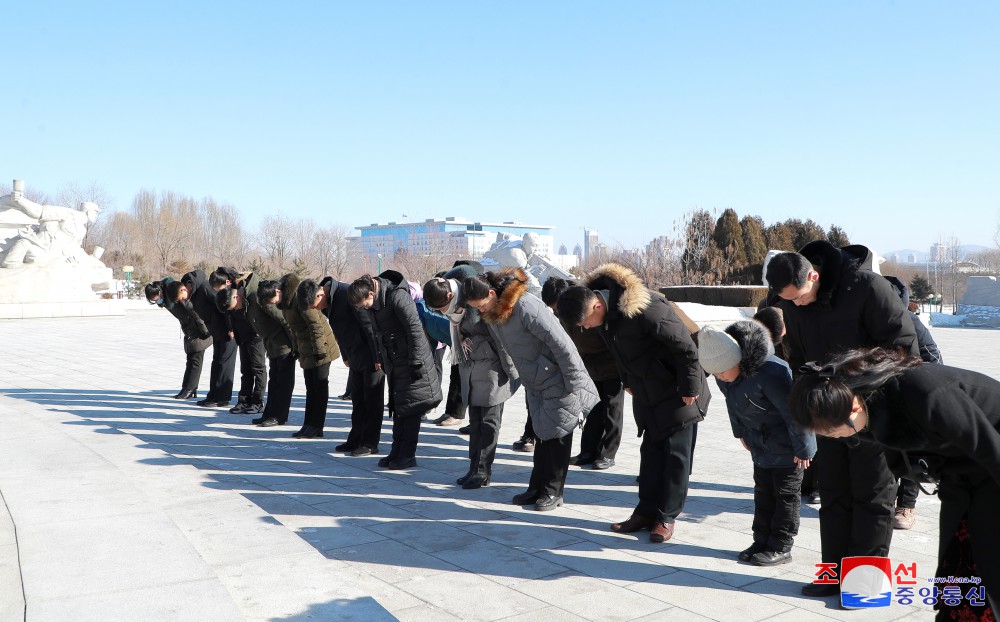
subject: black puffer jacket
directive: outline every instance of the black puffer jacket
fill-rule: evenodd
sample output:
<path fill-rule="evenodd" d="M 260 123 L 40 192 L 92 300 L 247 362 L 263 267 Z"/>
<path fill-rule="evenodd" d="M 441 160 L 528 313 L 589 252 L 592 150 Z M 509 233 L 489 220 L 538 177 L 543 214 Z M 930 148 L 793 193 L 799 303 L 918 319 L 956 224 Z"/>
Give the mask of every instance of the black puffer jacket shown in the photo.
<path fill-rule="evenodd" d="M 376 347 L 376 356 L 386 372 L 394 399 L 394 414 L 401 417 L 421 416 L 437 406 L 442 401 L 441 382 L 432 357 L 431 350 L 407 282 L 400 272 L 388 270 L 377 276 L 378 291 L 372 308 L 365 311 L 371 320 L 369 338 Z"/>
<path fill-rule="evenodd" d="M 786 363 L 774 355 L 770 336 L 764 327 L 753 321 L 739 321 L 727 327 L 725 332 L 732 336 L 741 347 L 740 376 L 730 384 L 716 379 L 717 385 L 724 394 L 734 436 L 743 439 L 749 447 L 754 464 L 761 468 L 794 468 L 796 464 L 793 458 L 811 459 L 816 453 L 815 434 L 798 429 L 793 422 L 787 403 L 792 381 L 791 372 Z"/>
<path fill-rule="evenodd" d="M 164 307 L 179 321 L 183 336 L 185 353 L 190 354 L 202 351 L 211 346 L 213 341 L 205 323 L 196 312 L 189 301 L 170 302 L 163 297 Z M 165 291 L 167 285 L 175 279 L 166 277 L 161 280 L 162 287 Z"/>
<path fill-rule="evenodd" d="M 204 322 L 215 343 L 223 343 L 231 340 L 229 333 L 229 324 L 224 314 L 219 311 L 215 303 L 215 295 L 210 286 L 203 270 L 197 269 L 184 275 L 180 281 L 189 289 L 189 300 L 194 310 Z"/>
<path fill-rule="evenodd" d="M 799 306 L 790 301 L 782 300 L 776 304 L 783 311 L 787 334 L 783 342 L 787 360 L 794 373 L 808 361 L 825 362 L 835 355 L 848 349 L 879 346 L 891 349 L 901 348 L 913 356 L 919 356 L 915 329 L 906 309 L 886 278 L 860 266 L 871 263 L 873 253 L 865 247 L 856 245 L 839 249 L 822 239 L 806 244 L 799 252 L 813 264 L 819 275 L 817 299 L 809 305 Z"/>
<path fill-rule="evenodd" d="M 688 329 L 664 297 L 648 290 L 632 271 L 618 264 L 605 264 L 586 276 L 583 284 L 604 297 L 607 308 L 604 324 L 598 328 L 616 362 L 624 385 L 632 391 L 633 409 L 640 436 L 650 433 L 652 440 L 660 440 L 681 429 L 703 420 L 711 395 L 704 384 L 705 373 L 698 361 L 697 348 Z M 694 404 L 685 405 L 681 397 L 700 396 Z"/>
<path fill-rule="evenodd" d="M 366 343 L 360 319 L 361 311 L 357 308 L 350 304 L 348 297 L 349 284 L 337 280 L 327 276 L 320 283 L 321 288 L 330 285 L 330 296 L 329 305 L 325 312 L 329 319 L 332 329 L 341 351 L 341 355 L 348 363 L 351 368 L 361 371 L 370 371 L 374 369 L 375 361 L 370 344 Z"/>

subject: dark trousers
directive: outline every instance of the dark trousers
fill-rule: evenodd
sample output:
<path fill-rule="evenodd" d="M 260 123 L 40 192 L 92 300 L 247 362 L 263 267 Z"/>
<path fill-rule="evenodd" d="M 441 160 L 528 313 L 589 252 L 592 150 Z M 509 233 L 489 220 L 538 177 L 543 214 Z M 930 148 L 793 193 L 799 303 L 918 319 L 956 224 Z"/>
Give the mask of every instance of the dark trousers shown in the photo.
<path fill-rule="evenodd" d="M 322 429 L 324 425 L 328 405 L 329 393 L 329 380 L 330 362 L 317 367 L 303 370 L 306 387 L 306 395 L 304 425 Z"/>
<path fill-rule="evenodd" d="M 533 457 L 533 466 L 529 481 L 529 489 L 538 491 L 541 496 L 548 495 L 555 497 L 562 497 L 567 476 L 573 441 L 573 432 L 562 437 L 549 440 L 538 440 L 535 445 Z"/>
<path fill-rule="evenodd" d="M 204 350 L 199 351 L 186 354 L 186 361 L 185 370 L 182 382 L 182 391 L 196 391 L 199 383 L 204 357 Z"/>
<path fill-rule="evenodd" d="M 239 345 L 241 380 L 241 385 L 237 401 L 249 404 L 262 404 L 264 391 L 267 384 L 266 354 L 262 338 L 258 336 Z"/>
<path fill-rule="evenodd" d="M 624 394 L 622 382 L 616 378 L 611 380 L 595 381 L 600 401 L 588 415 L 581 435 L 580 454 L 589 457 L 614 459 L 621 442 L 623 428 Z"/>
<path fill-rule="evenodd" d="M 896 508 L 914 509 L 920 491 L 920 487 L 918 482 L 905 478 L 901 478 L 898 482 L 898 490 L 896 498 Z"/>
<path fill-rule="evenodd" d="M 530 408 L 528 402 L 527 395 L 525 395 L 526 413 L 527 411 L 526 421 L 523 433 L 522 438 L 527 439 L 535 439 L 536 437 L 534 433 L 533 426 L 531 419 L 530 412 Z"/>
<path fill-rule="evenodd" d="M 352 404 L 351 429 L 347 439 L 346 444 L 352 447 L 365 446 L 377 450 L 379 443 L 385 403 L 385 374 L 380 370 L 373 369 L 361 371 L 352 368 L 349 373 L 348 391 L 351 395 Z"/>
<path fill-rule="evenodd" d="M 295 360 L 290 353 L 283 356 L 270 358 L 270 373 L 267 391 L 267 399 L 262 416 L 266 418 L 273 418 L 283 423 L 287 422 L 295 383 Z"/>
<path fill-rule="evenodd" d="M 639 493 L 639 502 L 633 514 L 647 518 L 652 518 L 658 522 L 673 523 L 683 509 L 688 490 L 694 430 L 696 423 L 674 433 L 663 439 L 653 440 L 648 434 L 644 435 L 640 448 Z"/>
<path fill-rule="evenodd" d="M 225 340 L 213 340 L 212 362 L 210 368 L 210 389 L 205 398 L 209 401 L 221 403 L 231 403 L 233 388 L 237 349 L 237 345 L 233 339 Z"/>
<path fill-rule="evenodd" d="M 456 419 L 465 419 L 468 407 L 462 400 L 461 395 L 461 381 L 458 364 L 451 365 L 448 391 L 446 396 L 445 413 L 450 415 Z"/>
<path fill-rule="evenodd" d="M 393 417 L 392 438 L 392 445 L 388 457 L 390 461 L 402 461 L 414 457 L 417 448 L 421 419 L 421 415 L 402 417 L 397 415 Z"/>
<path fill-rule="evenodd" d="M 873 443 L 863 442 L 858 447 L 850 447 L 842 441 L 817 435 L 818 453 L 821 457 L 817 474 L 821 504 L 819 512 L 823 563 L 840 563 L 845 556 L 887 556 L 893 531 L 892 524 L 896 491 L 896 479 L 887 466 L 883 450 Z"/>
<path fill-rule="evenodd" d="M 994 616 L 1000 611 L 1000 531 L 996 526 L 997 516 L 1000 512 L 1000 485 L 980 466 L 961 473 L 943 474 L 938 491 L 941 507 L 939 519 L 939 564 L 934 576 L 978 576 L 986 590 Z M 971 553 L 972 559 L 962 560 L 956 557 L 955 552 Z M 975 607 L 976 617 L 968 617 L 960 619 L 978 619 L 983 607 Z M 943 615 L 945 608 L 943 602 L 937 619 L 951 619 Z M 963 594 L 968 592 L 970 586 L 961 586 Z"/>
<path fill-rule="evenodd" d="M 504 405 L 502 403 L 497 405 L 488 407 L 470 406 L 468 410 L 470 421 L 470 442 L 469 449 L 470 465 L 468 473 L 472 475 L 490 476 L 495 457 L 499 433 L 501 425 Z"/>
<path fill-rule="evenodd" d="M 800 520 L 801 496 L 801 487 L 804 470 L 795 467 L 785 468 L 763 468 L 754 466 L 754 498 L 755 508 L 752 526 L 755 543 L 765 546 L 768 551 L 788 552 L 792 548 L 794 537 L 798 531 Z"/>
<path fill-rule="evenodd" d="M 818 492 L 818 479 L 817 475 L 819 468 L 819 459 L 818 455 L 812 459 L 810 468 L 805 469 L 801 489 L 803 495 L 811 495 Z"/>

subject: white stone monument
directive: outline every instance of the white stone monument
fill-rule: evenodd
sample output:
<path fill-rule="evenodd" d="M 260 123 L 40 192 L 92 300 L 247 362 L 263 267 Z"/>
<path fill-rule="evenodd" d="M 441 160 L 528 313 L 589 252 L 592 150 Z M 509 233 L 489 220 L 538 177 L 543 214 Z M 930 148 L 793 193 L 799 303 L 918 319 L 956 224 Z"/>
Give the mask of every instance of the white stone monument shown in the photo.
<path fill-rule="evenodd" d="M 575 279 L 573 275 L 552 263 L 549 259 L 535 252 L 538 240 L 536 234 L 529 232 L 523 235 L 521 239 L 512 238 L 509 234 L 497 233 L 497 240 L 485 254 L 480 262 L 487 270 L 494 265 L 505 268 L 522 268 L 528 274 L 529 282 L 529 291 L 540 296 L 541 286 L 549 277 L 554 276 L 571 281 Z"/>
<path fill-rule="evenodd" d="M 94 292 L 111 288 L 113 279 L 112 272 L 99 259 L 104 250 L 98 246 L 93 254 L 86 253 L 82 246 L 88 228 L 95 220 L 100 209 L 95 203 L 83 202 L 79 209 L 39 204 L 24 197 L 24 180 L 14 180 L 13 192 L 0 198 L 0 304 L 87 302 L 97 300 Z"/>

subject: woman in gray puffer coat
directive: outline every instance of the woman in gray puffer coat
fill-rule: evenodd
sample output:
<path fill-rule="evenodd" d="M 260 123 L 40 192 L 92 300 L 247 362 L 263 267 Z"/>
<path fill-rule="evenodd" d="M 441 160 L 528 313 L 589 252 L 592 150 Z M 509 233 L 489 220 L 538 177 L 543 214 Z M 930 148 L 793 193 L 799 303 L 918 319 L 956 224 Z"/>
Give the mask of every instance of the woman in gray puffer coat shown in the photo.
<path fill-rule="evenodd" d="M 451 325 L 453 358 L 458 364 L 462 402 L 468 406 L 470 422 L 469 471 L 455 482 L 467 490 L 489 485 L 502 419 L 504 404 L 520 386 L 519 380 L 509 376 L 506 370 L 514 368 L 513 361 L 505 351 L 498 347 L 486 323 L 482 321 L 478 310 L 469 306 L 461 290 L 461 280 L 477 274 L 473 267 L 462 265 L 426 283 L 423 290 L 425 303 L 431 308 L 447 317 Z"/>
<path fill-rule="evenodd" d="M 519 378 L 527 394 L 529 415 L 539 442 L 534 451 L 534 462 L 528 490 L 514 497 L 513 502 L 519 505 L 535 504 L 536 511 L 553 510 L 563 504 L 563 491 L 571 453 L 573 432 L 599 400 L 597 391 L 573 343 L 551 310 L 537 297 L 527 292 L 527 277 L 521 269 L 513 269 L 465 279 L 462 290 L 468 305 L 479 310 L 497 344 L 512 359 L 514 368 L 507 371 L 510 378 Z"/>

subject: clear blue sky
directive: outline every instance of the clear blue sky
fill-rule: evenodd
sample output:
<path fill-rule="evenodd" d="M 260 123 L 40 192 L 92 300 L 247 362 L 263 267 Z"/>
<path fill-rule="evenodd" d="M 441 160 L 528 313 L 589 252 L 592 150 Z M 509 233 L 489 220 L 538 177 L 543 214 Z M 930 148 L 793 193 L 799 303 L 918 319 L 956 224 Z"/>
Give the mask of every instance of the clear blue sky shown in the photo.
<path fill-rule="evenodd" d="M 238 206 L 253 228 L 265 214 L 277 212 L 350 225 L 450 215 L 556 225 L 556 239 L 572 248 L 586 226 L 598 229 L 604 241 L 632 246 L 673 231 L 673 223 L 691 208 L 733 208 L 741 215 L 758 214 L 768 222 L 794 217 L 841 225 L 855 241 L 886 251 L 907 247 L 925 249 L 942 235 L 991 246 L 1000 208 L 1000 6 L 998 2 L 583 2 L 360 1 L 356 2 L 41 2 L 6 3 L 3 13 L 0 179 L 25 178 L 30 185 L 53 193 L 61 184 L 98 182 L 124 210 L 141 187 L 215 198 Z"/>

